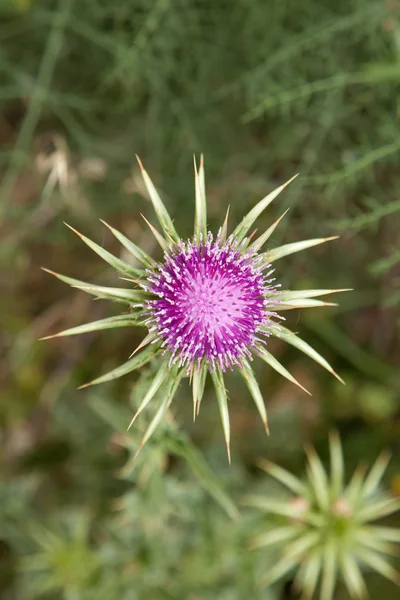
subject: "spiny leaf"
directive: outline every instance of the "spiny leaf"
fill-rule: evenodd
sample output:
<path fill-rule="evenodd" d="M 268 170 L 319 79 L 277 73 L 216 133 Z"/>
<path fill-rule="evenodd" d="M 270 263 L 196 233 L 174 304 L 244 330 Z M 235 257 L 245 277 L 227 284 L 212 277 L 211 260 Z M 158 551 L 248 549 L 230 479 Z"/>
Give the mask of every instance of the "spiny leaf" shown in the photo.
<path fill-rule="evenodd" d="M 290 542 L 286 544 L 283 551 L 284 555 L 284 561 L 288 560 L 297 559 L 297 560 L 305 554 L 312 548 L 320 541 L 320 531 L 311 531 L 308 533 L 304 533 L 295 540 Z"/>
<path fill-rule="evenodd" d="M 364 548 L 376 551 L 383 554 L 387 554 L 395 556 L 398 555 L 398 544 L 392 543 L 382 540 L 369 530 L 368 526 L 364 526 L 355 530 L 353 533 L 353 538 L 356 545 L 357 543 L 362 550 Z"/>
<path fill-rule="evenodd" d="M 315 551 L 317 552 L 312 552 L 310 557 L 306 560 L 304 564 L 303 575 L 301 582 L 302 588 L 304 590 L 304 594 L 303 598 L 311 599 L 315 591 L 321 571 L 322 565 L 322 557 L 320 551 Z"/>
<path fill-rule="evenodd" d="M 364 528 L 364 529 L 369 532 L 374 536 L 383 540 L 390 542 L 400 543 L 400 529 L 396 529 L 392 527 L 388 527 L 374 526 L 370 525 Z"/>
<path fill-rule="evenodd" d="M 249 495 L 244 497 L 242 500 L 243 504 L 257 508 L 269 513 L 286 517 L 290 519 L 298 516 L 298 514 L 291 503 L 273 500 L 260 496 Z M 324 518 L 320 515 L 307 510 L 301 512 L 301 521 L 307 523 L 317 526 L 324 524 Z"/>
<path fill-rule="evenodd" d="M 264 233 L 251 244 L 250 249 L 258 252 L 260 249 L 271 236 L 280 222 L 290 209 L 288 208 Z"/>
<path fill-rule="evenodd" d="M 113 328 L 132 326 L 140 326 L 143 324 L 137 321 L 137 316 L 133 314 L 134 315 L 121 315 L 103 319 L 68 329 L 58 333 L 41 338 L 41 340 L 45 340 L 60 337 L 74 335 Z"/>
<path fill-rule="evenodd" d="M 254 222 L 273 200 L 282 192 L 284 188 L 292 182 L 297 176 L 297 174 L 284 184 L 274 190 L 260 201 L 243 219 L 241 223 L 237 226 L 233 233 L 234 238 L 236 238 L 240 242 L 244 239 Z"/>
<path fill-rule="evenodd" d="M 204 160 L 201 154 L 199 173 L 197 170 L 196 161 L 194 157 L 195 186 L 195 219 L 194 232 L 197 237 L 202 236 L 204 240 L 207 235 L 207 210 L 205 190 Z"/>
<path fill-rule="evenodd" d="M 318 363 L 336 377 L 340 382 L 344 384 L 344 382 L 337 374 L 332 368 L 327 361 L 308 344 L 292 332 L 281 325 L 278 325 L 270 332 L 275 336 L 289 344 L 295 347 L 299 350 L 311 357 L 314 361 Z"/>
<path fill-rule="evenodd" d="M 331 475 L 331 495 L 332 499 L 337 497 L 342 494 L 343 490 L 344 470 L 344 466 L 343 455 L 339 436 L 336 431 L 329 434 L 330 457 Z"/>
<path fill-rule="evenodd" d="M 92 284 L 73 278 L 60 274 L 44 267 L 41 267 L 42 270 L 52 275 L 71 286 L 75 287 L 78 286 L 86 287 L 90 287 Z"/>
<path fill-rule="evenodd" d="M 340 236 L 331 236 L 333 237 L 311 239 L 287 244 L 271 250 L 262 255 L 264 259 L 265 263 L 270 264 L 274 262 L 279 259 L 289 255 L 332 240 L 336 239 Z"/>
<path fill-rule="evenodd" d="M 299 387 L 308 394 L 311 395 L 291 374 L 287 371 L 271 353 L 264 348 L 258 347 L 257 351 L 260 357 L 264 361 L 281 375 Z"/>
<path fill-rule="evenodd" d="M 287 291 L 279 292 L 279 299 L 283 301 L 300 299 L 311 298 L 326 295 L 349 291 L 353 290 L 349 288 L 344 288 L 342 289 L 319 289 L 303 290 Z"/>
<path fill-rule="evenodd" d="M 148 193 L 154 208 L 156 215 L 161 226 L 165 233 L 169 236 L 176 242 L 180 239 L 173 224 L 172 220 L 159 195 L 151 179 L 145 170 L 137 154 L 136 157 L 140 167 L 142 176 Z"/>
<path fill-rule="evenodd" d="M 263 587 L 267 587 L 271 585 L 276 581 L 281 578 L 288 573 L 297 566 L 298 561 L 295 559 L 286 559 L 277 562 L 271 569 L 269 569 L 264 577 L 262 577 L 261 583 Z"/>
<path fill-rule="evenodd" d="M 295 494 L 299 496 L 303 496 L 307 495 L 306 486 L 296 477 L 288 471 L 269 461 L 264 459 L 259 459 L 258 464 L 262 469 L 281 483 L 291 491 Z"/>
<path fill-rule="evenodd" d="M 365 480 L 362 491 L 362 496 L 365 498 L 372 495 L 377 489 L 386 469 L 391 457 L 390 453 L 384 450 L 377 459 L 375 463 L 371 469 Z"/>
<path fill-rule="evenodd" d="M 94 380 L 86 384 L 82 385 L 79 389 L 117 379 L 143 366 L 155 357 L 159 350 L 159 344 L 155 344 L 150 346 L 138 355 L 118 367 Z"/>
<path fill-rule="evenodd" d="M 360 500 L 360 494 L 362 489 L 366 468 L 365 464 L 360 464 L 355 470 L 352 476 L 350 481 L 346 487 L 344 493 L 344 495 L 348 501 L 352 504 L 357 504 Z"/>
<path fill-rule="evenodd" d="M 268 309 L 272 311 L 278 310 L 280 311 L 307 308 L 313 308 L 329 306 L 337 306 L 337 303 L 327 302 L 313 299 L 303 298 L 292 300 L 286 300 L 280 301 L 275 304 L 272 302 L 269 306 L 268 304 Z"/>
<path fill-rule="evenodd" d="M 400 585 L 400 574 L 383 558 L 376 552 L 364 548 L 357 551 L 359 558 L 372 569 L 380 574 L 397 585 Z"/>
<path fill-rule="evenodd" d="M 113 234 L 128 251 L 140 262 L 147 268 L 152 268 L 154 263 L 150 256 L 120 232 L 101 219 L 100 220 Z"/>
<path fill-rule="evenodd" d="M 199 412 L 200 406 L 204 391 L 207 374 L 207 368 L 204 364 L 199 369 L 195 368 L 193 374 L 192 390 L 193 398 L 193 408 L 194 412 L 193 416 L 195 421 L 195 419 Z"/>
<path fill-rule="evenodd" d="M 138 351 L 147 345 L 152 343 L 156 338 L 157 337 L 155 333 L 150 331 L 138 346 L 131 354 L 129 357 L 130 358 L 135 355 Z"/>
<path fill-rule="evenodd" d="M 351 597 L 355 597 L 361 600 L 368 596 L 366 586 L 359 567 L 350 552 L 347 552 L 341 559 L 341 570 L 344 581 Z"/>
<path fill-rule="evenodd" d="M 229 464 L 231 462 L 230 451 L 230 423 L 229 416 L 228 401 L 225 387 L 222 373 L 219 367 L 218 369 L 213 370 L 211 374 L 215 389 L 223 427 Z"/>
<path fill-rule="evenodd" d="M 320 459 L 315 451 L 312 447 L 306 447 L 306 453 L 309 461 L 310 475 L 309 480 L 315 493 L 316 500 L 322 511 L 323 511 L 329 508 L 330 500 L 329 496 L 328 479 Z"/>
<path fill-rule="evenodd" d="M 240 372 L 252 396 L 260 415 L 264 425 L 267 435 L 269 435 L 269 428 L 268 424 L 267 413 L 264 402 L 262 394 L 253 371 L 247 361 L 243 359 L 242 363 L 243 365 Z"/>
<path fill-rule="evenodd" d="M 141 302 L 143 299 L 143 292 L 131 290 L 124 288 L 117 288 L 101 286 L 85 285 L 73 285 L 72 287 L 76 288 L 89 294 L 98 297 L 98 298 L 109 299 L 113 301 L 118 301 L 130 304 L 137 302 Z"/>
<path fill-rule="evenodd" d="M 358 515 L 359 521 L 366 521 L 375 520 L 387 516 L 396 512 L 400 510 L 400 498 L 395 498 L 390 497 L 388 498 L 383 498 L 382 500 L 371 502 L 359 510 Z"/>
<path fill-rule="evenodd" d="M 96 253 L 106 262 L 115 269 L 120 272 L 131 276 L 133 275 L 139 277 L 143 275 L 143 271 L 139 269 L 133 267 L 127 263 L 116 257 L 88 238 L 80 233 L 72 227 L 66 223 L 64 224 L 83 240 L 83 242 L 87 245 Z"/>
<path fill-rule="evenodd" d="M 175 369 L 169 385 L 165 396 L 160 405 L 156 413 L 150 423 L 135 454 L 134 459 L 135 459 L 145 444 L 150 438 L 154 432 L 171 403 L 184 373 L 184 369 L 177 373 L 176 369 Z"/>
<path fill-rule="evenodd" d="M 133 424 L 137 417 L 148 404 L 152 399 L 162 384 L 166 377 L 168 373 L 169 368 L 167 360 L 161 366 L 159 370 L 152 381 L 149 388 L 146 393 L 140 405 L 132 419 L 127 429 L 129 430 Z"/>
<path fill-rule="evenodd" d="M 144 220 L 149 227 L 155 238 L 160 246 L 163 250 L 165 253 L 168 249 L 168 244 L 167 242 L 162 236 L 150 223 L 143 215 L 141 215 Z"/>
<path fill-rule="evenodd" d="M 220 230 L 220 240 L 222 244 L 225 243 L 226 239 L 227 239 L 228 221 L 230 207 L 228 206 L 225 218 L 222 226 Z"/>
<path fill-rule="evenodd" d="M 328 541 L 324 544 L 323 553 L 322 571 L 321 588 L 321 600 L 332 600 L 335 586 L 337 563 L 335 541 Z"/>
<path fill-rule="evenodd" d="M 300 535 L 303 527 L 288 526 L 278 527 L 266 532 L 259 535 L 253 538 L 250 543 L 250 548 L 253 549 L 264 547 L 268 547 L 275 544 L 281 544 L 282 542 L 286 542 Z"/>

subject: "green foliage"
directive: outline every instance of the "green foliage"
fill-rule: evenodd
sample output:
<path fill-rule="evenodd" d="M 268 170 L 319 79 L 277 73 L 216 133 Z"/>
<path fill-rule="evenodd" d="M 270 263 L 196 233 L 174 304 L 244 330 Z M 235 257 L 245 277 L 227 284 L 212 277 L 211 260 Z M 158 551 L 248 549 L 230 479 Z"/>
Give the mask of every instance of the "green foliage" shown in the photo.
<path fill-rule="evenodd" d="M 313 441 L 326 466 L 325 437 L 332 424 L 341 430 L 346 470 L 351 471 L 360 460 L 370 465 L 384 446 L 395 451 L 384 482 L 399 497 L 399 255 L 400 218 L 398 152 L 400 18 L 397 3 L 382 0 L 221 0 L 123 0 L 1 0 L 0 5 L 0 151 L 1 274 L 0 317 L 2 334 L 0 365 L 0 596 L 6 600 L 143 600 L 237 600 L 295 600 L 289 574 L 274 588 L 261 589 L 258 579 L 277 562 L 273 548 L 251 553 L 246 545 L 260 521 L 237 503 L 240 497 L 250 493 L 284 504 L 281 488 L 253 468 L 261 455 L 297 474 L 302 473 L 303 443 Z M 270 439 L 258 421 L 253 402 L 262 409 L 254 382 L 233 374 L 229 400 L 230 426 L 233 445 L 232 466 L 228 469 L 211 385 L 195 381 L 196 408 L 201 403 L 201 418 L 192 423 L 193 403 L 180 389 L 176 404 L 133 463 L 134 454 L 155 412 L 150 404 L 127 434 L 125 427 L 148 389 L 153 371 L 143 362 L 138 382 L 132 374 L 116 382 L 112 374 L 124 362 L 128 374 L 139 365 L 130 355 L 142 340 L 137 326 L 63 337 L 44 343 L 36 340 L 51 333 L 117 317 L 115 308 L 75 289 L 69 291 L 38 268 L 50 263 L 54 269 L 94 282 L 95 291 L 125 286 L 61 222 L 68 222 L 123 262 L 138 268 L 160 251 L 140 216 L 152 213 L 147 193 L 140 181 L 135 152 L 143 159 L 178 231 L 188 237 L 193 229 L 194 203 L 192 153 L 206 155 L 208 223 L 216 230 L 230 205 L 228 227 L 233 228 L 263 195 L 299 172 L 299 178 L 260 216 L 258 237 L 291 206 L 289 214 L 273 232 L 276 245 L 339 234 L 341 240 L 310 250 L 276 262 L 277 274 L 285 289 L 352 288 L 356 291 L 342 296 L 339 307 L 285 312 L 288 329 L 301 334 L 347 383 L 345 387 L 289 344 L 271 343 L 266 362 L 253 366 L 267 408 Z M 365 573 L 370 598 L 398 598 L 398 590 L 381 577 Z M 273 356 L 311 396 L 282 379 L 271 362 Z M 196 228 L 202 229 L 205 218 L 202 189 L 198 184 Z M 75 389 L 105 372 L 106 385 L 79 391 Z M 397 515 L 392 515 L 382 527 L 399 526 Z M 97 224 L 99 217 L 112 224 L 111 233 Z M 46 552 L 37 534 L 52 539 Z M 335 600 L 349 597 L 338 585 Z M 272 249 L 266 234 L 263 252 Z M 356 582 L 347 562 L 347 577 Z M 308 567 L 315 574 L 318 559 Z M 134 312 L 126 317 L 134 325 Z"/>

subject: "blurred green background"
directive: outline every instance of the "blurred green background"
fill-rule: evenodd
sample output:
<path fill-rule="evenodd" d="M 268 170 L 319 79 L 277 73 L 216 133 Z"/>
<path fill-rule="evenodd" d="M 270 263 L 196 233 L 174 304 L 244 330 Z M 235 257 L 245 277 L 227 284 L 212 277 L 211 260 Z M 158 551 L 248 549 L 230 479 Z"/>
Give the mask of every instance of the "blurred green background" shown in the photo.
<path fill-rule="evenodd" d="M 257 586 L 257 574 L 276 559 L 273 553 L 250 553 L 245 549 L 253 527 L 251 511 L 235 522 L 230 518 L 245 491 L 270 490 L 270 483 L 255 467 L 262 455 L 300 474 L 304 465 L 303 443 L 311 441 L 326 458 L 328 430 L 339 429 L 349 471 L 361 460 L 369 464 L 384 446 L 394 452 L 384 483 L 400 496 L 400 198 L 400 93 L 400 3 L 396 0 L 200 0 L 0 0 L 1 292 L 0 425 L 0 597 L 9 600 L 125 600 L 294 599 L 289 580 L 264 591 Z M 162 193 L 183 237 L 191 234 L 194 213 L 193 154 L 204 152 L 210 227 L 216 231 L 230 204 L 230 224 L 235 223 L 256 201 L 299 171 L 300 175 L 256 223 L 262 231 L 288 207 L 292 207 L 273 237 L 274 244 L 339 234 L 341 239 L 279 261 L 275 275 L 284 288 L 355 288 L 339 297 L 340 307 L 290 313 L 287 323 L 328 359 L 347 384 L 343 386 L 306 357 L 274 340 L 269 348 L 312 394 L 312 398 L 258 363 L 258 372 L 270 420 L 271 435 L 268 440 L 247 392 L 234 372 L 228 378 L 231 403 L 233 465 L 228 468 L 219 415 L 212 388 L 207 389 L 199 419 L 193 425 L 191 397 L 187 385 L 182 385 L 169 416 L 133 466 L 131 459 L 148 417 L 144 416 L 129 436 L 124 433 L 143 384 L 152 376 L 151 368 L 143 369 L 142 379 L 130 375 L 112 384 L 77 391 L 78 386 L 124 361 L 142 338 L 119 330 L 43 342 L 38 337 L 116 313 L 114 307 L 73 290 L 40 270 L 41 265 L 80 279 L 119 286 L 117 277 L 63 224 L 64 220 L 113 252 L 121 250 L 99 219 L 104 219 L 151 252 L 154 244 L 139 214 L 152 215 L 134 157 L 137 152 Z M 375 576 L 367 579 L 372 598 L 398 598 L 394 586 Z M 348 598 L 340 587 L 336 598 Z"/>

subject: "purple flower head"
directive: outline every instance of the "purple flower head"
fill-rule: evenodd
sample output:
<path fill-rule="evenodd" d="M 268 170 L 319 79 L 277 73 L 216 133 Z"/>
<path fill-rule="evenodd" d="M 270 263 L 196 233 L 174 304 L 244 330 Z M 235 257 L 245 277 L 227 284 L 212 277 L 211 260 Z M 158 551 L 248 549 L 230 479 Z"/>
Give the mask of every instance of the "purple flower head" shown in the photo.
<path fill-rule="evenodd" d="M 268 310 L 271 299 L 276 293 L 276 286 L 269 285 L 275 280 L 269 278 L 273 271 L 268 263 L 261 261 L 256 252 L 247 250 L 231 236 L 224 244 L 218 235 L 215 241 L 210 231 L 205 242 L 195 237 L 186 243 L 179 241 L 177 247 L 164 254 L 165 261 L 154 272 L 148 271 L 149 284 L 144 287 L 157 298 L 148 301 L 146 305 L 148 317 L 146 323 L 162 342 L 161 346 L 171 353 L 170 363 L 200 368 L 201 362 L 205 361 L 211 372 L 218 366 L 224 371 L 234 365 L 242 367 L 242 357 L 251 358 L 251 349 L 267 335 L 261 331 L 261 327 L 267 327 L 274 312 Z"/>
<path fill-rule="evenodd" d="M 160 405 L 143 438 L 139 450 L 152 434 L 163 415 L 167 410 L 183 377 L 189 375 L 192 388 L 194 417 L 198 414 L 208 371 L 214 385 L 229 457 L 230 431 L 228 398 L 224 380 L 224 372 L 235 367 L 241 375 L 253 398 L 268 434 L 267 413 L 255 373 L 249 364 L 254 355 L 284 377 L 304 390 L 302 386 L 268 350 L 267 337 L 274 336 L 304 352 L 339 379 L 327 361 L 304 341 L 276 320 L 284 318 L 277 311 L 323 306 L 327 304 L 316 297 L 343 290 L 281 290 L 272 277 L 271 263 L 298 251 L 326 242 L 334 238 L 318 238 L 288 244 L 261 252 L 284 215 L 279 218 L 255 240 L 251 241 L 250 231 L 257 218 L 294 178 L 271 192 L 253 207 L 227 238 L 227 217 L 216 238 L 208 231 L 203 160 L 198 171 L 195 164 L 195 221 L 193 239 L 185 242 L 179 237 L 172 220 L 149 176 L 139 161 L 145 185 L 163 233 L 148 225 L 164 252 L 164 260 L 159 264 L 122 233 L 107 224 L 110 230 L 132 257 L 134 264 L 120 259 L 77 232 L 83 241 L 136 287 L 132 289 L 96 286 L 52 272 L 63 281 L 92 295 L 125 303 L 133 310 L 64 331 L 50 338 L 118 327 L 145 327 L 149 332 L 128 361 L 82 387 L 116 379 L 152 361 L 157 361 L 158 369 L 129 427 L 161 389 Z"/>

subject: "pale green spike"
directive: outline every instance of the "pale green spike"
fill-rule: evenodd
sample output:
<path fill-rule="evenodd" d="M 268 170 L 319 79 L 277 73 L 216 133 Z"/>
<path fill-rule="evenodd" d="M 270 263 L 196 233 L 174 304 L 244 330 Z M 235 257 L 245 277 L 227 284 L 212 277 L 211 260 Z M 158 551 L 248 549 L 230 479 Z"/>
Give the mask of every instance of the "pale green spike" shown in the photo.
<path fill-rule="evenodd" d="M 220 368 L 218 367 L 212 371 L 211 375 L 214 385 L 216 392 L 217 400 L 220 412 L 224 433 L 228 458 L 229 463 L 231 463 L 230 448 L 230 423 L 229 416 L 228 401 L 225 387 L 222 373 Z"/>
<path fill-rule="evenodd" d="M 287 559 L 276 562 L 272 568 L 269 569 L 265 576 L 262 577 L 261 584 L 264 587 L 268 587 L 288 573 L 297 566 L 298 561 L 296 559 L 288 560 Z"/>
<path fill-rule="evenodd" d="M 322 558 L 320 552 L 316 551 L 318 552 L 313 552 L 308 560 L 306 560 L 304 568 L 304 574 L 302 578 L 302 588 L 304 589 L 304 593 L 301 600 L 307 600 L 311 599 L 316 589 L 321 572 L 322 566 Z"/>
<path fill-rule="evenodd" d="M 281 325 L 277 325 L 276 327 L 270 329 L 271 334 L 291 345 L 295 347 L 302 352 L 306 354 L 336 377 L 340 382 L 344 384 L 344 382 L 331 367 L 327 361 L 308 344 L 291 331 Z"/>
<path fill-rule="evenodd" d="M 366 478 L 363 487 L 361 494 L 365 498 L 372 495 L 376 491 L 389 463 L 391 456 L 390 452 L 383 451 L 377 459 Z"/>
<path fill-rule="evenodd" d="M 242 369 L 239 370 L 251 394 L 262 419 L 267 435 L 269 435 L 269 428 L 268 424 L 267 413 L 264 402 L 263 397 L 258 384 L 255 376 L 249 364 L 246 360 L 242 360 Z"/>
<path fill-rule="evenodd" d="M 197 237 L 202 236 L 204 240 L 207 236 L 207 210 L 205 188 L 204 161 L 203 156 L 201 154 L 200 161 L 199 173 L 197 169 L 196 161 L 194 157 L 195 186 L 195 219 L 194 232 Z"/>
<path fill-rule="evenodd" d="M 285 546 L 284 551 L 284 561 L 293 559 L 297 560 L 303 555 L 317 544 L 320 540 L 320 531 L 310 531 L 309 533 L 305 533 L 299 537 L 295 540 L 290 542 Z"/>
<path fill-rule="evenodd" d="M 296 515 L 296 511 L 290 503 L 273 500 L 260 496 L 245 496 L 241 501 L 246 505 L 258 508 L 272 514 L 292 518 Z M 302 522 L 311 524 L 317 526 L 321 526 L 324 522 L 324 517 L 313 512 L 308 511 L 301 512 L 301 518 Z"/>
<path fill-rule="evenodd" d="M 141 403 L 135 414 L 132 419 L 127 429 L 128 431 L 135 421 L 137 417 L 149 403 L 153 398 L 156 393 L 162 384 L 166 377 L 170 368 L 166 360 L 161 366 L 159 370 L 156 375 L 152 381 L 150 386 Z"/>
<path fill-rule="evenodd" d="M 313 308 L 331 306 L 337 306 L 337 303 L 327 302 L 322 301 L 313 299 L 304 298 L 300 298 L 295 300 L 285 300 L 281 302 L 277 302 L 276 304 L 272 303 L 268 305 L 268 310 L 274 311 L 277 310 L 281 311 L 298 309 Z"/>
<path fill-rule="evenodd" d="M 371 551 L 364 548 L 357 551 L 359 558 L 369 567 L 397 585 L 400 585 L 400 574 L 377 552 Z"/>
<path fill-rule="evenodd" d="M 361 599 L 368 597 L 367 589 L 359 567 L 350 552 L 347 552 L 341 559 L 341 570 L 345 584 L 351 597 Z"/>
<path fill-rule="evenodd" d="M 70 229 L 87 245 L 96 253 L 106 262 L 115 269 L 120 272 L 128 275 L 133 276 L 139 277 L 143 275 L 143 271 L 139 269 L 133 267 L 127 263 L 116 257 L 88 238 L 82 234 L 66 223 L 64 224 Z"/>
<path fill-rule="evenodd" d="M 100 220 L 113 234 L 120 242 L 132 255 L 138 261 L 145 267 L 152 268 L 154 264 L 154 262 L 149 255 L 125 236 L 119 231 L 111 226 L 106 222 L 101 219 Z"/>
<path fill-rule="evenodd" d="M 366 505 L 359 510 L 358 515 L 358 520 L 365 522 L 379 519 L 394 513 L 400 510 L 400 498 L 385 498 L 381 500 Z"/>
<path fill-rule="evenodd" d="M 159 195 L 151 179 L 145 170 L 137 154 L 136 156 L 146 188 L 152 203 L 158 220 L 164 232 L 176 242 L 180 239 L 173 224 L 172 220 Z"/>
<path fill-rule="evenodd" d="M 160 405 L 156 413 L 150 423 L 134 456 L 134 460 L 135 459 L 145 444 L 150 438 L 153 434 L 165 413 L 168 409 L 173 399 L 180 382 L 184 373 L 184 369 L 177 373 L 175 368 L 175 372 L 165 396 Z"/>
<path fill-rule="evenodd" d="M 258 252 L 260 249 L 271 236 L 280 222 L 290 209 L 288 208 L 264 233 L 251 244 L 250 249 L 256 252 Z"/>
<path fill-rule="evenodd" d="M 330 501 L 327 475 L 324 469 L 321 461 L 315 451 L 312 447 L 306 447 L 306 453 L 308 458 L 310 471 L 310 483 L 315 493 L 315 498 L 321 509 L 323 511 L 329 508 Z"/>
<path fill-rule="evenodd" d="M 306 496 L 308 495 L 306 487 L 298 478 L 293 475 L 288 471 L 269 461 L 261 458 L 259 462 L 258 460 L 258 465 L 266 472 L 281 483 L 291 491 L 295 494 L 299 496 Z"/>
<path fill-rule="evenodd" d="M 142 341 L 137 347 L 131 354 L 128 358 L 131 358 L 140 350 L 144 347 L 153 342 L 157 337 L 155 333 L 153 332 L 149 332 Z"/>
<path fill-rule="evenodd" d="M 204 392 L 205 385 L 207 374 L 207 367 L 203 365 L 199 368 L 201 369 L 194 368 L 193 377 L 192 389 L 193 401 L 193 419 L 194 421 L 199 412 L 201 402 Z"/>
<path fill-rule="evenodd" d="M 99 377 L 92 381 L 81 386 L 79 389 L 85 388 L 89 386 L 95 385 L 117 379 L 143 366 L 154 358 L 157 354 L 159 350 L 159 344 L 155 344 L 149 346 L 138 355 L 109 372 Z"/>
<path fill-rule="evenodd" d="M 329 541 L 324 543 L 322 567 L 321 590 L 321 600 L 332 600 L 335 586 L 337 563 L 337 558 L 336 549 L 334 541 Z"/>
<path fill-rule="evenodd" d="M 228 207 L 224 221 L 220 231 L 220 240 L 221 244 L 224 244 L 226 242 L 227 236 L 228 224 L 228 220 L 230 208 L 228 205 Z"/>
<path fill-rule="evenodd" d="M 364 528 L 374 536 L 381 539 L 389 542 L 400 543 L 400 529 L 398 528 L 375 526 L 369 525 Z"/>
<path fill-rule="evenodd" d="M 42 270 L 52 275 L 71 286 L 75 286 L 90 287 L 92 284 L 73 278 L 60 274 L 44 267 L 41 267 Z"/>
<path fill-rule="evenodd" d="M 261 255 L 263 258 L 265 263 L 271 264 L 277 260 L 284 257 L 289 255 L 332 240 L 336 239 L 340 236 L 333 236 L 326 238 L 319 238 L 306 240 L 298 242 L 290 243 L 271 250 Z"/>
<path fill-rule="evenodd" d="M 344 471 L 344 466 L 343 455 L 339 435 L 335 432 L 330 432 L 329 437 L 330 454 L 331 494 L 332 498 L 337 497 L 343 493 Z"/>
<path fill-rule="evenodd" d="M 291 290 L 279 292 L 279 299 L 283 301 L 301 299 L 310 298 L 342 292 L 353 291 L 349 288 L 344 288 L 342 289 L 319 289 L 303 290 L 299 290 L 291 291 Z"/>
<path fill-rule="evenodd" d="M 288 526 L 278 527 L 257 536 L 252 539 L 250 543 L 250 548 L 253 549 L 268 547 L 278 543 L 286 542 L 294 538 L 298 537 L 299 533 L 301 532 L 301 528 L 291 525 Z"/>
<path fill-rule="evenodd" d="M 277 188 L 265 197 L 245 216 L 241 222 L 236 228 L 233 233 L 234 238 L 240 242 L 244 239 L 254 222 L 273 200 L 282 192 L 284 188 L 292 182 L 297 176 L 297 174 L 283 185 Z"/>
<path fill-rule="evenodd" d="M 363 484 L 366 468 L 365 464 L 360 464 L 355 470 L 352 476 L 350 481 L 346 487 L 344 493 L 347 500 L 352 504 L 357 504 L 361 500 L 360 496 Z"/>
<path fill-rule="evenodd" d="M 113 328 L 132 326 L 140 326 L 143 324 L 138 321 L 136 316 L 133 314 L 132 316 L 126 315 L 122 315 L 106 318 L 62 331 L 58 333 L 40 338 L 40 340 L 45 340 L 54 338 L 74 335 Z"/>
<path fill-rule="evenodd" d="M 78 289 L 96 297 L 109 299 L 115 301 L 119 301 L 124 302 L 130 304 L 143 301 L 143 297 L 142 292 L 138 291 L 131 290 L 124 288 L 117 288 L 101 286 L 85 285 L 73 285 L 72 287 Z"/>
<path fill-rule="evenodd" d="M 308 394 L 312 395 L 287 371 L 271 353 L 264 348 L 258 347 L 257 351 L 259 356 L 263 360 L 276 371 L 281 375 L 299 387 Z"/>
<path fill-rule="evenodd" d="M 363 548 L 375 550 L 380 553 L 395 556 L 398 554 L 398 544 L 392 543 L 379 539 L 379 537 L 372 533 L 368 529 L 368 525 L 363 527 L 355 530 L 352 535 L 355 543 L 358 544 L 361 549 Z"/>
<path fill-rule="evenodd" d="M 168 244 L 167 242 L 162 236 L 149 222 L 143 215 L 141 215 L 150 229 L 158 243 L 165 253 L 168 249 Z"/>

